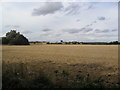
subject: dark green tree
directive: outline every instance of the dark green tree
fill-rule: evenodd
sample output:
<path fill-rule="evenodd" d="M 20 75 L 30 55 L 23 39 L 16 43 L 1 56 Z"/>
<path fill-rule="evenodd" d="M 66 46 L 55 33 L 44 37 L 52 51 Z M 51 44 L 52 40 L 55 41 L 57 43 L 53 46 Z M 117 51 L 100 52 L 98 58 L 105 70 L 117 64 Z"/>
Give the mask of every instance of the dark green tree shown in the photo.
<path fill-rule="evenodd" d="M 2 43 L 3 45 L 7 45 L 9 41 L 6 37 L 2 37 Z"/>
<path fill-rule="evenodd" d="M 6 33 L 6 37 L 2 38 L 2 44 L 16 45 L 29 45 L 29 43 L 28 39 L 21 34 L 19 33 L 21 32 L 16 32 L 16 30 L 11 30 L 10 32 Z"/>
<path fill-rule="evenodd" d="M 10 32 L 6 33 L 6 37 L 10 42 L 10 40 L 15 39 L 15 38 L 17 34 L 15 30 L 11 30 Z"/>

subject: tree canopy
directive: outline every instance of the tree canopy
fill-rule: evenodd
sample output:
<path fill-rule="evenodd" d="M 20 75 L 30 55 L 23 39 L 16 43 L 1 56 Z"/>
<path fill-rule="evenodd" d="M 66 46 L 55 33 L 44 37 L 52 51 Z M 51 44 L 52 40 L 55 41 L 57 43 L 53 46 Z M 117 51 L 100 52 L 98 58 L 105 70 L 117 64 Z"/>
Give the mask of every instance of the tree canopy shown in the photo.
<path fill-rule="evenodd" d="M 2 37 L 2 44 L 9 45 L 29 45 L 29 43 L 28 39 L 21 34 L 19 33 L 21 32 L 16 32 L 16 30 L 11 30 L 11 31 L 6 33 L 6 37 Z"/>

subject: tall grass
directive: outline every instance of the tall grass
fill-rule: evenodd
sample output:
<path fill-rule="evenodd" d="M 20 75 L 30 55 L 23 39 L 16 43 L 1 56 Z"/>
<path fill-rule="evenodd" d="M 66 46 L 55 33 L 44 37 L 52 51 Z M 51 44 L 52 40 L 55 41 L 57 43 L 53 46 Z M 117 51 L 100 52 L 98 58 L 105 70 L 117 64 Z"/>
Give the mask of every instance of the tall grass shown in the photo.
<path fill-rule="evenodd" d="M 3 77 L 1 78 L 3 79 L 2 84 L 3 86 L 1 87 L 6 88 L 53 88 L 53 85 L 51 81 L 46 77 L 45 77 L 43 73 L 41 72 L 37 74 L 33 74 L 33 73 L 28 71 L 27 68 L 26 64 L 22 63 L 20 64 L 18 64 L 17 67 L 13 68 L 13 66 L 15 66 L 14 64 L 8 65 L 3 65 L 3 67 L 4 69 L 5 67 L 5 71 L 3 68 Z"/>
<path fill-rule="evenodd" d="M 31 69 L 28 69 L 27 64 L 23 63 L 15 64 L 17 63 L 6 63 L 8 64 L 3 63 L 3 76 L 2 78 L 3 82 L 2 80 L 3 89 L 6 88 L 108 88 L 104 83 L 104 79 L 102 79 L 102 77 L 97 78 L 93 79 L 91 78 L 89 74 L 84 75 L 78 74 L 74 77 L 74 81 L 73 78 L 71 81 L 70 73 L 68 71 L 64 70 L 55 70 L 53 73 L 55 74 L 56 80 L 57 81 L 56 83 L 53 82 L 41 71 L 39 72 L 35 72 L 35 73 L 29 70 Z M 59 81 L 60 81 L 60 80 L 63 82 L 57 83 Z M 115 87 L 117 87 L 116 85 Z M 59 78 L 61 79 L 58 79 Z"/>

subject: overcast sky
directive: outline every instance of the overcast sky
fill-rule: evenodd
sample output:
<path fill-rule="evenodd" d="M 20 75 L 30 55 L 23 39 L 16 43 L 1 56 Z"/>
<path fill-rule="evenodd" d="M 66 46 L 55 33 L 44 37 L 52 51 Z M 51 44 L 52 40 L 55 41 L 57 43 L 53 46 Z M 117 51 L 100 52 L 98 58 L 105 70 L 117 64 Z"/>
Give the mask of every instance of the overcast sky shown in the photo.
<path fill-rule="evenodd" d="M 3 3 L 2 6 L 2 13 L 3 17 L 2 18 L 2 35 L 6 35 L 4 34 L 12 29 L 15 29 L 20 32 L 25 36 L 31 41 L 60 41 L 61 39 L 65 41 L 111 41 L 118 40 L 118 3 L 116 2 L 17 2 L 11 2 L 7 3 Z"/>

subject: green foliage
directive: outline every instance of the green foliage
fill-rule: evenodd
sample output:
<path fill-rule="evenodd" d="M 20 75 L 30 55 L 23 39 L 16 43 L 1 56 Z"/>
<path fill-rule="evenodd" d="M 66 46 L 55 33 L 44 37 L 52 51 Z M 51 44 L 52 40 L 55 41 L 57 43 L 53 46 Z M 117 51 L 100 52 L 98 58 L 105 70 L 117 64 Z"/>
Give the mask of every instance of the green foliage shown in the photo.
<path fill-rule="evenodd" d="M 69 73 L 67 71 L 63 70 L 62 73 L 63 76 L 65 77 L 69 76 Z"/>
<path fill-rule="evenodd" d="M 53 86 L 53 85 L 49 79 L 47 77 L 43 76 L 39 75 L 41 76 L 36 77 L 32 80 L 29 80 L 22 77 L 16 73 L 14 72 L 8 72 L 4 73 L 4 74 L 2 78 L 3 82 L 2 81 L 3 89 L 6 88 L 52 88 Z"/>
<path fill-rule="evenodd" d="M 111 42 L 109 43 L 111 44 L 120 44 L 118 41 L 113 41 Z"/>
<path fill-rule="evenodd" d="M 15 38 L 17 34 L 15 30 L 11 30 L 10 32 L 6 33 L 6 37 L 10 42 L 10 40 L 15 39 Z"/>
<path fill-rule="evenodd" d="M 8 45 L 9 40 L 5 37 L 2 37 L 2 44 L 6 45 L 7 43 Z"/>
<path fill-rule="evenodd" d="M 76 75 L 76 80 L 74 84 L 70 86 L 72 87 L 70 88 L 103 88 L 107 87 L 104 85 L 104 81 L 101 77 L 93 79 L 90 78 L 89 75 L 84 76 L 80 75 Z"/>
<path fill-rule="evenodd" d="M 3 66 L 5 70 L 3 71 L 2 80 L 2 87 L 3 89 L 22 88 L 53 88 L 54 86 L 52 82 L 45 76 L 44 75 L 41 71 L 37 76 L 37 73 L 33 79 L 30 78 L 29 80 L 30 75 L 26 70 L 24 73 L 24 70 L 27 66 L 22 63 L 19 64 L 18 64 L 16 68 L 13 69 L 13 68 L 15 65 L 16 64 L 7 65 L 3 65 Z M 20 67 L 20 71 L 19 69 Z"/>
<path fill-rule="evenodd" d="M 6 37 L 3 37 L 2 40 L 2 44 L 15 45 L 29 45 L 29 43 L 28 39 L 18 32 L 14 31 L 16 30 L 11 30 L 10 32 L 6 33 Z"/>

